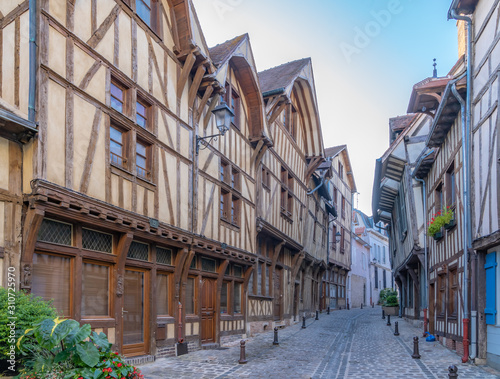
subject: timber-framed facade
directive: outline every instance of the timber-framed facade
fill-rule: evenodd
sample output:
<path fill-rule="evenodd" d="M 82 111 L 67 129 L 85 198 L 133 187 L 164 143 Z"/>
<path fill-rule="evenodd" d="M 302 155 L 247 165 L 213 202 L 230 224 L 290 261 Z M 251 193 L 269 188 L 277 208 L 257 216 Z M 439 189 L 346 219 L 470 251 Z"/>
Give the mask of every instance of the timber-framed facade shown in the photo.
<path fill-rule="evenodd" d="M 327 269 L 328 221 L 334 211 L 327 192 L 310 190 L 332 173 L 325 160 L 311 61 L 305 59 L 280 66 L 281 76 L 271 69 L 258 75 L 247 34 L 211 48 L 207 45 L 190 0 L 157 0 L 149 10 L 132 0 L 40 1 L 37 9 L 29 9 L 27 0 L 0 5 L 0 38 L 3 43 L 0 76 L 0 149 L 2 156 L 0 187 L 0 258 L 2 276 L 10 266 L 19 272 L 19 288 L 52 300 L 60 313 L 106 333 L 116 350 L 130 357 L 171 355 L 180 341 L 188 344 L 189 349 L 214 346 L 264 329 L 264 324 L 290 324 L 302 313 L 312 314 L 320 307 L 321 281 Z M 211 111 L 224 100 L 234 113 L 226 135 L 215 140 L 207 139 L 218 132 Z M 34 118 L 30 119 L 29 82 L 20 72 L 30 61 L 36 66 Z M 35 55 L 28 55 L 28 30 L 35 28 L 38 48 Z M 29 12 L 33 12 L 37 23 L 29 24 Z M 264 79 L 270 72 L 277 82 Z"/>

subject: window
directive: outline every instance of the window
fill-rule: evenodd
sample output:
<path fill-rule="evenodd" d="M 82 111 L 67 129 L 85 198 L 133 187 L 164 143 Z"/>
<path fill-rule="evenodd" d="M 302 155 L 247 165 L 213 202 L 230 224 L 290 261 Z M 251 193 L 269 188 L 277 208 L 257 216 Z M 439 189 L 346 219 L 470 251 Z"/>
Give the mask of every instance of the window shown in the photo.
<path fill-rule="evenodd" d="M 239 170 L 235 169 L 237 168 L 232 167 L 231 170 L 231 184 L 230 182 L 231 188 L 232 188 L 238 191 L 239 191 L 241 186 L 240 185 L 241 179 Z"/>
<path fill-rule="evenodd" d="M 336 237 L 337 229 L 336 225 L 333 225 L 332 227 L 331 250 L 335 251 L 337 250 L 337 246 Z"/>
<path fill-rule="evenodd" d="M 122 129 L 115 126 L 110 126 L 110 159 L 111 163 L 118 166 L 122 168 L 127 168 L 127 145 L 126 132 Z"/>
<path fill-rule="evenodd" d="M 446 287 L 445 274 L 440 274 L 442 275 L 438 275 L 438 283 L 437 292 L 438 290 L 437 297 L 438 297 L 437 302 L 437 315 L 443 317 L 445 313 L 446 297 Z"/>
<path fill-rule="evenodd" d="M 383 253 L 382 251 L 383 257 L 383 262 L 385 265 L 386 261 L 386 248 L 387 247 L 383 246 Z"/>
<path fill-rule="evenodd" d="M 344 196 L 341 196 L 341 214 L 343 219 L 347 218 L 346 217 L 346 200 Z"/>
<path fill-rule="evenodd" d="M 383 274 L 383 287 L 384 289 L 387 288 L 387 281 L 386 274 L 386 270 L 382 270 Z"/>
<path fill-rule="evenodd" d="M 449 282 L 449 291 L 448 312 L 450 317 L 457 317 L 458 307 L 458 282 L 457 271 L 456 266 L 454 269 L 450 269 L 448 278 Z"/>
<path fill-rule="evenodd" d="M 142 98 L 138 97 L 136 103 L 136 123 L 141 127 L 148 130 L 151 129 L 151 105 L 146 102 L 147 101 L 142 100 Z"/>
<path fill-rule="evenodd" d="M 443 209 L 444 204 L 443 199 L 443 186 L 442 184 L 443 183 L 439 184 L 435 191 L 435 207 L 436 213 Z"/>
<path fill-rule="evenodd" d="M 40 241 L 52 243 L 61 245 L 65 245 L 72 246 L 72 233 L 73 229 L 71 224 L 56 221 L 49 219 L 44 218 L 40 227 L 38 235 L 38 240 Z"/>
<path fill-rule="evenodd" d="M 225 87 L 226 91 L 224 96 L 224 100 L 228 105 L 232 111 L 233 111 L 234 115 L 231 119 L 232 124 L 239 129 L 240 110 L 240 97 L 236 90 L 227 82 Z"/>
<path fill-rule="evenodd" d="M 333 190 L 333 202 L 335 206 L 336 208 L 337 206 L 338 192 L 337 188 L 334 187 Z"/>
<path fill-rule="evenodd" d="M 229 183 L 229 176 L 230 164 L 225 161 L 221 160 L 220 169 L 220 179 L 222 182 Z"/>
<path fill-rule="evenodd" d="M 136 0 L 136 11 L 140 18 L 149 26 L 151 26 L 151 11 L 152 13 L 151 4 L 151 0 Z"/>
<path fill-rule="evenodd" d="M 217 264 L 217 263 L 214 259 L 210 259 L 202 257 L 201 260 L 201 268 L 203 271 L 212 272 L 216 272 Z"/>
<path fill-rule="evenodd" d="M 82 246 L 84 249 L 103 252 L 108 253 L 112 253 L 112 248 L 113 238 L 111 234 L 103 233 L 96 231 L 90 229 L 82 228 Z"/>
<path fill-rule="evenodd" d="M 446 176 L 446 204 L 448 207 L 452 207 L 455 205 L 455 201 L 456 195 L 455 188 L 456 184 L 455 181 L 454 162 L 453 162 L 447 171 Z"/>
<path fill-rule="evenodd" d="M 297 119 L 297 112 L 295 108 L 292 104 L 289 104 L 285 109 L 283 113 L 284 114 L 284 118 L 283 120 L 286 131 L 287 130 L 294 140 L 296 139 Z"/>
<path fill-rule="evenodd" d="M 84 262 L 82 266 L 82 301 L 81 308 L 82 316 L 107 316 L 110 314 L 109 309 L 109 267 L 101 265 L 93 264 Z"/>
<path fill-rule="evenodd" d="M 137 176 L 143 179 L 149 180 L 151 177 L 151 173 L 149 168 L 150 166 L 150 161 L 149 157 L 150 153 L 150 147 L 142 142 L 138 141 L 136 143 L 136 172 Z"/>
<path fill-rule="evenodd" d="M 221 291 L 220 310 L 220 314 L 225 314 L 229 313 L 228 304 L 228 285 L 229 283 L 224 281 L 222 284 Z"/>
<path fill-rule="evenodd" d="M 281 214 L 286 217 L 290 218 L 293 213 L 293 189 L 294 183 L 293 178 L 286 168 L 282 167 L 281 170 Z"/>
<path fill-rule="evenodd" d="M 173 253 L 171 249 L 170 249 L 158 247 L 156 249 L 156 262 L 162 264 L 168 265 L 172 265 Z"/>
<path fill-rule="evenodd" d="M 497 301 L 498 287 L 498 273 L 497 252 L 492 252 L 487 254 L 484 267 L 485 271 L 486 292 L 485 307 L 484 311 L 487 325 L 497 325 L 497 310 L 499 305 Z"/>
<path fill-rule="evenodd" d="M 185 310 L 186 314 L 194 314 L 195 312 L 195 278 L 193 277 L 188 277 L 187 282 L 185 296 Z"/>
<path fill-rule="evenodd" d="M 398 197 L 398 212 L 399 224 L 401 236 L 401 241 L 402 241 L 406 238 L 407 232 L 407 218 L 406 211 L 405 194 L 404 190 L 403 181 L 400 185 Z"/>
<path fill-rule="evenodd" d="M 220 180 L 230 186 L 230 190 L 225 188 L 221 188 L 220 205 L 221 219 L 238 227 L 240 223 L 240 206 L 241 200 L 237 193 L 240 191 L 241 185 L 241 176 L 240 171 L 224 160 L 221 160 L 220 171 Z"/>
<path fill-rule="evenodd" d="M 375 289 L 378 289 L 378 267 L 374 266 L 374 283 Z"/>
<path fill-rule="evenodd" d="M 71 266 L 71 259 L 69 258 L 52 255 L 35 253 L 33 258 L 32 292 L 35 296 L 39 296 L 46 300 L 53 300 L 52 304 L 60 313 L 66 317 L 72 316 L 71 307 L 71 297 L 70 295 L 72 287 Z"/>
<path fill-rule="evenodd" d="M 156 288 L 157 292 L 156 296 L 157 304 L 157 315 L 169 315 L 169 293 L 168 288 L 169 276 L 165 274 L 158 274 L 156 280 Z"/>
<path fill-rule="evenodd" d="M 345 239 L 345 230 L 343 227 L 341 230 L 340 251 L 343 255 L 345 252 L 345 245 L 344 247 Z"/>
<path fill-rule="evenodd" d="M 262 280 L 263 282 L 262 275 L 262 263 L 257 263 L 257 295 L 263 295 L 262 290 Z"/>
<path fill-rule="evenodd" d="M 147 244 L 135 241 L 132 241 L 127 255 L 127 258 L 135 259 L 139 260 L 148 261 L 149 259 L 149 245 Z"/>
<path fill-rule="evenodd" d="M 233 300 L 234 298 L 233 307 L 234 313 L 241 313 L 241 300 L 242 284 L 238 282 L 235 282 L 234 285 L 234 293 Z"/>
<path fill-rule="evenodd" d="M 262 184 L 265 189 L 270 190 L 270 173 L 268 169 L 264 167 L 262 167 Z"/>
<path fill-rule="evenodd" d="M 343 180 L 344 178 L 344 169 L 342 164 L 339 160 L 338 165 L 338 174 L 340 179 Z"/>
<path fill-rule="evenodd" d="M 112 79 L 110 89 L 110 107 L 123 114 L 127 114 L 127 95 L 128 95 L 127 91 L 128 89 L 123 85 L 117 82 L 116 80 Z"/>

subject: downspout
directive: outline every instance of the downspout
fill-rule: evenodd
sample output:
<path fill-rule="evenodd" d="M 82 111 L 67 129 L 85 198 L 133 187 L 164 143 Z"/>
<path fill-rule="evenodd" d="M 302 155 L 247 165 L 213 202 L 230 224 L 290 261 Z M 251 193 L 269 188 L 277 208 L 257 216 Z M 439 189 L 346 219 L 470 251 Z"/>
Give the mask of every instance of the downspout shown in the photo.
<path fill-rule="evenodd" d="M 469 280 L 468 273 L 468 262 L 469 238 L 468 232 L 469 224 L 468 206 L 469 202 L 469 192 L 467 183 L 469 179 L 467 165 L 465 162 L 465 168 L 463 178 L 463 194 L 465 206 L 464 207 L 464 221 L 463 225 L 464 245 L 464 273 L 463 296 L 464 307 L 463 328 L 463 342 L 464 354 L 462 358 L 463 363 L 467 362 L 469 357 L 469 340 L 468 336 L 469 332 L 468 287 Z M 467 148 L 466 135 L 467 129 L 466 125 L 465 106 L 465 102 L 456 89 L 456 83 L 454 83 L 451 88 L 454 95 L 461 105 L 462 133 L 462 149 L 463 161 L 466 162 Z M 467 88 L 467 92 L 471 91 Z"/>
<path fill-rule="evenodd" d="M 464 281 L 463 290 L 464 308 L 463 331 L 463 340 L 464 354 L 462 358 L 463 363 L 467 362 L 469 358 L 469 307 L 468 288 L 470 280 L 468 270 L 469 249 L 471 248 L 472 230 L 471 226 L 470 189 L 470 141 L 471 121 L 472 99 L 472 50 L 473 30 L 472 19 L 467 16 L 459 15 L 456 10 L 458 1 L 454 0 L 450 8 L 448 19 L 452 18 L 458 20 L 466 21 L 467 35 L 467 88 L 466 107 L 463 100 L 458 93 L 455 86 L 452 87 L 452 91 L 461 104 L 462 112 L 462 120 L 463 124 L 462 128 L 463 138 L 462 144 L 463 154 L 463 159 L 465 167 L 464 172 L 464 211 L 465 215 L 464 232 Z M 476 350 L 477 342 L 475 338 L 472 342 L 472 357 L 476 357 Z M 473 329 L 472 336 L 476 335 L 476 326 L 474 322 L 472 326 Z M 464 106 L 466 114 L 464 119 Z"/>
<path fill-rule="evenodd" d="M 37 47 L 36 43 L 38 26 L 37 19 L 37 0 L 29 0 L 29 87 L 28 91 L 29 95 L 28 102 L 28 120 L 35 123 L 36 113 L 35 104 L 36 100 L 37 78 Z"/>
<path fill-rule="evenodd" d="M 414 179 L 422 184 L 423 207 L 424 213 L 424 223 L 423 221 L 424 229 L 424 281 L 425 285 L 424 298 L 424 337 L 428 331 L 428 254 L 427 241 L 426 224 L 428 215 L 427 214 L 426 189 L 426 184 L 425 180 L 418 178 L 414 177 Z M 428 156 L 431 152 L 426 155 Z"/>

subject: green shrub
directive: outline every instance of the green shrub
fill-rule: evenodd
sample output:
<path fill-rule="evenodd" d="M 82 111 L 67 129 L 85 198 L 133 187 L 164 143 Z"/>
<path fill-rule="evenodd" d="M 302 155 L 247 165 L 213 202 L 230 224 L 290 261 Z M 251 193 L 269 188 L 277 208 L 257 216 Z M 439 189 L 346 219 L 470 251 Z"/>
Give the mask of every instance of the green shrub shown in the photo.
<path fill-rule="evenodd" d="M 399 305 L 397 296 L 395 295 L 391 295 L 386 298 L 385 306 L 397 306 Z"/>
<path fill-rule="evenodd" d="M 387 297 L 392 296 L 397 296 L 397 292 L 394 290 L 390 288 L 386 288 L 382 290 L 381 289 L 379 296 L 379 304 L 385 305 L 385 304 Z"/>
<path fill-rule="evenodd" d="M 42 298 L 29 295 L 22 291 L 13 292 L 4 287 L 0 287 L 0 373 L 5 371 L 13 365 L 9 363 L 11 352 L 11 346 L 15 346 L 15 342 L 24 332 L 28 328 L 46 318 L 53 318 L 57 316 L 57 312 L 50 302 L 46 302 Z M 15 354 L 19 359 L 19 354 Z"/>
<path fill-rule="evenodd" d="M 122 357 L 111 351 L 111 344 L 104 333 L 92 332 L 89 323 L 82 326 L 75 320 L 54 318 L 56 319 L 46 319 L 29 329 L 19 338 L 17 345 L 21 353 L 26 357 L 25 366 L 19 379 L 99 379 L 112 378 L 143 379 L 142 375 L 138 369 L 124 362 Z"/>

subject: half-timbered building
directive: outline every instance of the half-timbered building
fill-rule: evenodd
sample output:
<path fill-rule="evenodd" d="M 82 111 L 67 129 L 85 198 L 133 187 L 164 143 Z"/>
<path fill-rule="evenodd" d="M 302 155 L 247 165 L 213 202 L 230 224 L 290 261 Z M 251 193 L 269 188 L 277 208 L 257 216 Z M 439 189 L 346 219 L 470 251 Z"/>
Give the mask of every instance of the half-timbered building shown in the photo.
<path fill-rule="evenodd" d="M 352 259 L 352 221 L 353 201 L 354 195 L 357 191 L 352 168 L 348 152 L 347 145 L 340 145 L 324 149 L 327 159 L 331 162 L 332 172 L 332 176 L 329 182 L 329 191 L 333 207 L 336 209 L 337 217 L 329 222 L 328 270 L 324 273 L 325 290 L 324 303 L 323 308 L 330 306 L 331 309 L 346 308 L 349 303 L 348 296 L 348 275 L 351 269 Z"/>
<path fill-rule="evenodd" d="M 324 219 L 324 208 L 318 209 L 318 198 L 310 199 L 308 184 L 319 165 L 324 161 L 324 155 L 311 60 L 301 59 L 259 73 L 259 77 L 272 146 L 262 139 L 257 144 L 253 158 L 257 168 L 257 195 L 256 216 L 257 228 L 256 251 L 258 256 L 248 288 L 248 319 L 251 333 L 264 330 L 276 323 L 281 325 L 289 323 L 296 319 L 300 312 L 313 312 L 318 308 L 321 273 L 321 256 L 315 242 L 309 241 L 315 233 L 321 247 L 325 232 L 321 225 Z"/>
<path fill-rule="evenodd" d="M 424 268 L 425 258 L 424 249 L 425 227 L 423 207 L 423 196 L 419 184 L 413 177 L 413 170 L 420 157 L 425 146 L 425 140 L 430 128 L 430 116 L 423 114 L 410 114 L 390 119 L 390 147 L 376 163 L 372 205 L 374 221 L 388 223 L 390 234 L 389 251 L 394 278 L 400 293 L 400 311 L 402 315 L 411 319 L 423 319 L 425 306 Z M 421 82 L 414 87 L 419 87 L 425 83 Z"/>
<path fill-rule="evenodd" d="M 428 331 L 435 336 L 449 348 L 456 350 L 458 354 L 463 354 L 463 328 L 464 308 L 463 297 L 460 290 L 464 287 L 464 244 L 463 233 L 464 227 L 463 164 L 463 146 L 460 99 L 465 99 L 466 88 L 464 76 L 464 60 L 460 59 L 450 73 L 445 78 L 429 78 L 424 85 L 415 86 L 409 111 L 417 112 L 425 107 L 433 116 L 431 128 L 426 140 L 427 148 L 423 150 L 414 170 L 415 177 L 421 180 L 425 194 L 424 209 L 427 228 L 435 218 L 448 212 L 453 212 L 452 220 L 432 237 L 424 230 L 427 238 L 428 276 Z"/>

